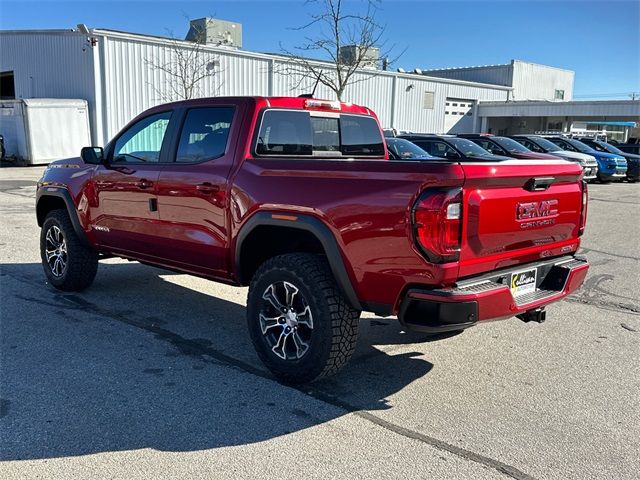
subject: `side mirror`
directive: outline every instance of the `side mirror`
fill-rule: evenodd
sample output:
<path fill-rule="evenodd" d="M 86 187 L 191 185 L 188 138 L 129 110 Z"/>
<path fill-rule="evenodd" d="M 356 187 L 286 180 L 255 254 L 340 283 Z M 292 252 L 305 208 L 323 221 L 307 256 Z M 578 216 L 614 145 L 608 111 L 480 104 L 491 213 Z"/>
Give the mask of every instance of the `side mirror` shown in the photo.
<path fill-rule="evenodd" d="M 81 157 L 84 162 L 88 164 L 102 164 L 104 161 L 104 153 L 102 147 L 83 147 L 81 150 Z"/>
<path fill-rule="evenodd" d="M 450 159 L 459 159 L 460 157 L 460 155 L 456 152 L 451 151 L 447 151 L 445 154 L 445 158 Z"/>

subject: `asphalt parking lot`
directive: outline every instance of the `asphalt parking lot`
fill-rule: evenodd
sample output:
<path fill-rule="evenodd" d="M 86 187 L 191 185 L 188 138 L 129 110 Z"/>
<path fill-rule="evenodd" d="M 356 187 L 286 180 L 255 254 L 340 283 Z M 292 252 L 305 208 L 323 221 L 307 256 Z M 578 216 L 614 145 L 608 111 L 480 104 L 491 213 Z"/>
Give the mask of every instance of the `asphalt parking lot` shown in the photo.
<path fill-rule="evenodd" d="M 478 326 L 459 335 L 435 337 L 403 332 L 396 321 L 364 315 L 355 359 L 340 375 L 300 390 L 277 384 L 254 355 L 245 324 L 246 291 L 117 259 L 102 262 L 94 286 L 79 294 L 61 294 L 47 285 L 40 265 L 34 207 L 35 185 L 42 168 L 0 168 L 0 349 L 0 478 L 105 478 L 132 479 L 171 478 L 500 478 L 533 479 L 637 478 L 640 465 L 640 184 L 591 185 L 588 227 L 582 246 L 593 267 L 581 293 L 550 307 L 546 324 L 525 324 L 515 319 Z"/>

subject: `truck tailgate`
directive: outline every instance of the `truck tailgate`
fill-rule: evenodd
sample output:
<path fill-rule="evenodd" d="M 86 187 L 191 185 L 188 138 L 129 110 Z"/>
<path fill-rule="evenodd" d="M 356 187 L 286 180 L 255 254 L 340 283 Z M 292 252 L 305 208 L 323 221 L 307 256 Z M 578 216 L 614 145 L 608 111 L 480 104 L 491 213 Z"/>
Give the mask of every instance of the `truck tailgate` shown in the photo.
<path fill-rule="evenodd" d="M 460 257 L 460 278 L 549 257 L 569 254 L 578 250 L 582 207 L 582 168 L 577 164 L 563 161 L 538 163 L 520 160 L 506 160 L 502 162 L 480 163 L 462 163 L 465 179 L 463 191 L 464 219 Z"/>

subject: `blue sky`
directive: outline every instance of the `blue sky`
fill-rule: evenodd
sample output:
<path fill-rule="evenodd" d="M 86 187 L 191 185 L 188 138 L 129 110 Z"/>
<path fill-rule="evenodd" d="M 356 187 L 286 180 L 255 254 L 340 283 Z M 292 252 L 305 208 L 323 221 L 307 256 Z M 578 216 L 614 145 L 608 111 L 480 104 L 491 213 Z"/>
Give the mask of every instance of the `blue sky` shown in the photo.
<path fill-rule="evenodd" d="M 576 72 L 575 95 L 579 97 L 603 98 L 607 95 L 623 98 L 626 93 L 640 92 L 640 0 L 607 0 L 533 1 L 507 0 L 497 1 L 429 0 L 417 1 L 383 0 L 377 19 L 386 26 L 385 36 L 389 44 L 394 44 L 396 54 L 404 52 L 393 66 L 414 69 L 506 63 L 513 58 L 570 69 Z M 300 43 L 302 34 L 292 28 L 305 24 L 310 7 L 303 1 L 254 1 L 232 0 L 188 1 L 154 0 L 133 1 L 115 0 L 108 1 L 92 0 L 72 1 L 0 0 L 0 29 L 73 28 L 77 24 L 165 36 L 170 31 L 182 38 L 188 29 L 186 17 L 195 18 L 209 15 L 243 24 L 243 49 L 251 51 L 280 52 L 280 44 L 291 47 Z M 360 0 L 348 1 L 350 8 L 357 8 L 364 3 Z"/>

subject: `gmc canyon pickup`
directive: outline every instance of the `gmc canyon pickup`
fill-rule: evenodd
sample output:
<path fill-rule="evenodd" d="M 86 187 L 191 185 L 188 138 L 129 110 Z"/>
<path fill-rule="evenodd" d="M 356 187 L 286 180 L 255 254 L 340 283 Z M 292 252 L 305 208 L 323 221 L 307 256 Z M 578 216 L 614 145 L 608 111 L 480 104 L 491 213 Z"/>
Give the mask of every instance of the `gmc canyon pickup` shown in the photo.
<path fill-rule="evenodd" d="M 480 322 L 517 316 L 525 321 L 544 321 L 546 305 L 576 291 L 586 278 L 588 263 L 576 254 L 585 225 L 588 196 L 580 165 L 562 160 L 538 162 L 503 158 L 390 161 L 376 115 L 369 109 L 351 104 L 307 98 L 219 97 L 160 105 L 137 116 L 106 147 L 84 147 L 79 158 L 55 161 L 38 182 L 36 206 L 42 262 L 48 283 L 63 291 L 81 291 L 93 282 L 100 258 L 116 256 L 249 288 L 246 313 L 250 335 L 261 361 L 282 381 L 301 384 L 334 373 L 347 363 L 355 348 L 360 313 L 365 310 L 383 316 L 396 315 L 405 328 L 428 332 L 463 330 Z"/>

